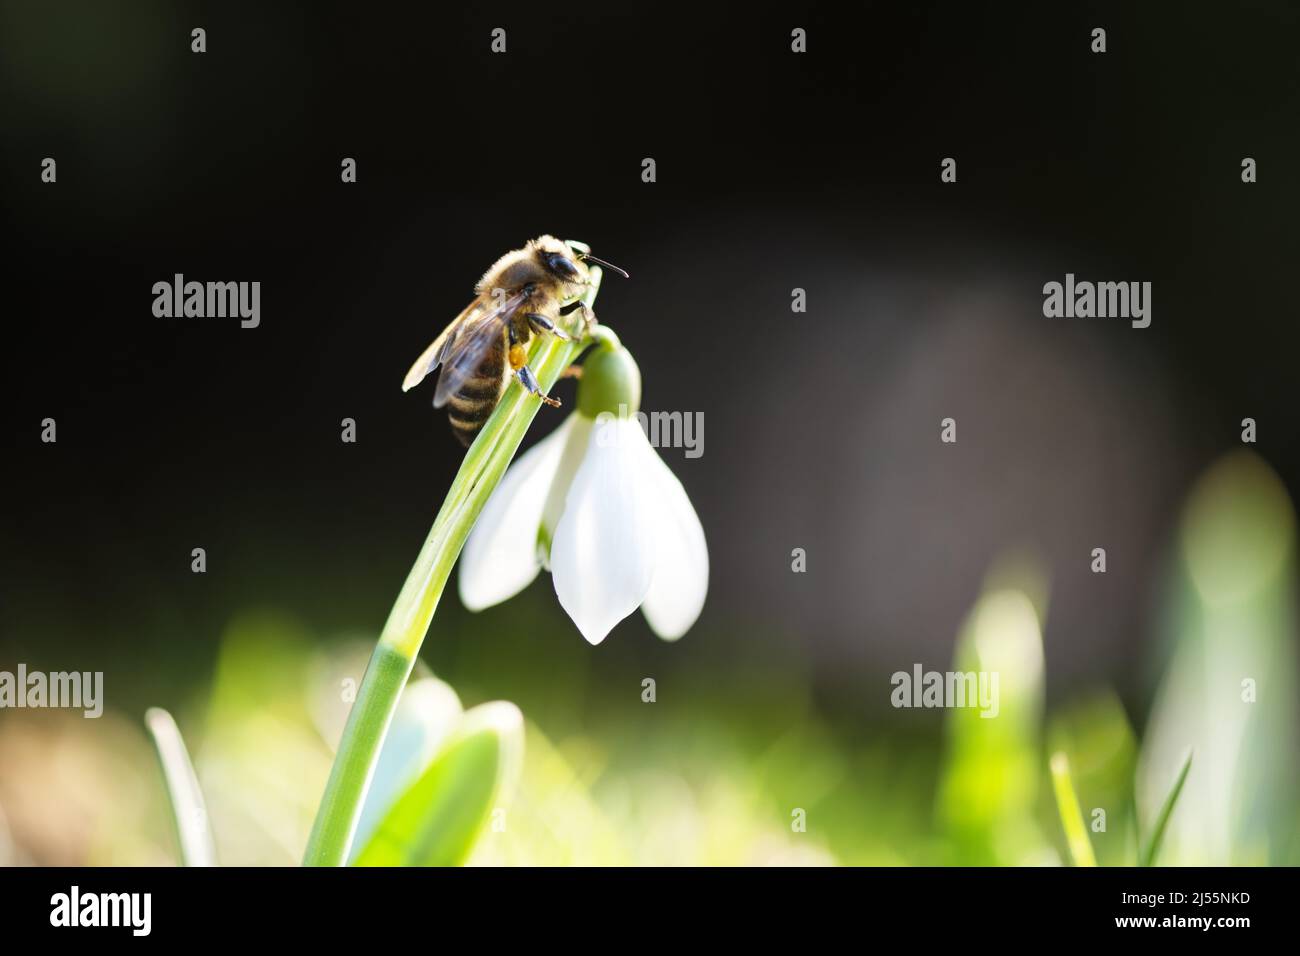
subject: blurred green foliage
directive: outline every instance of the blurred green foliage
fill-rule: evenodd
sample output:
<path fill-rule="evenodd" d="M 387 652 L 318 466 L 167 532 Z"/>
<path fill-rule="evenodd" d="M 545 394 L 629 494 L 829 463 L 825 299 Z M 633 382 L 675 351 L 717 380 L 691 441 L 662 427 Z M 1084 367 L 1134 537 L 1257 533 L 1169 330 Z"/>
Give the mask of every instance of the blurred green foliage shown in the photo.
<path fill-rule="evenodd" d="M 999 716 L 983 719 L 978 709 L 892 710 L 886 685 L 863 688 L 857 704 L 819 702 L 804 662 L 764 647 L 746 660 L 710 658 L 707 628 L 687 637 L 701 646 L 691 668 L 679 667 L 664 646 L 648 642 L 615 663 L 594 656 L 537 589 L 479 617 L 444 608 L 426 646 L 426 662 L 453 687 L 418 668 L 377 771 L 353 858 L 360 863 L 583 864 L 1065 864 L 1072 861 L 1049 768 L 1049 754 L 1063 753 L 1085 834 L 1098 865 L 1135 865 L 1191 748 L 1196 755 L 1169 821 L 1156 863 L 1297 864 L 1294 514 L 1288 497 L 1271 469 L 1253 454 L 1235 454 L 1214 465 L 1191 492 L 1162 595 L 1164 639 L 1152 645 L 1159 682 L 1149 714 L 1133 717 L 1109 687 L 1086 688 L 1048 710 L 1045 701 L 1046 570 L 1026 558 L 997 566 L 955 637 L 953 669 L 999 672 Z M 229 622 L 212 675 L 175 711 L 203 788 L 221 863 L 295 865 L 300 855 L 373 634 L 321 636 L 281 613 L 249 613 Z M 7 862 L 155 863 L 177 858 L 160 780 L 139 723 L 112 712 L 98 722 L 45 713 L 0 719 L 0 858 Z M 522 713 L 522 732 L 475 720 L 474 714 Z M 641 700 L 641 679 L 658 675 L 656 702 Z M 462 710 L 462 701 L 511 700 L 511 704 Z"/>

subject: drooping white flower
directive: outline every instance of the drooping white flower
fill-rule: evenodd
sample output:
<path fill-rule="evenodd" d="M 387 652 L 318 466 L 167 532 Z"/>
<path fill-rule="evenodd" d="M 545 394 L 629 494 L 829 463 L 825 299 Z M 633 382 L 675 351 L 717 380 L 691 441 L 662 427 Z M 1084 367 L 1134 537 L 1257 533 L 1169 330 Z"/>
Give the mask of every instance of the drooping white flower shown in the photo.
<path fill-rule="evenodd" d="M 544 566 L 550 569 L 558 600 L 589 642 L 598 645 L 616 624 L 640 606 L 653 632 L 670 641 L 681 637 L 697 620 L 707 594 L 708 554 L 701 523 L 680 482 L 650 444 L 639 423 L 628 412 L 639 407 L 640 381 L 634 360 L 616 341 L 613 347 L 596 349 L 584 366 L 576 409 L 554 433 L 517 459 L 489 499 L 465 546 L 458 583 L 463 604 L 476 611 L 507 600 L 527 586 Z"/>

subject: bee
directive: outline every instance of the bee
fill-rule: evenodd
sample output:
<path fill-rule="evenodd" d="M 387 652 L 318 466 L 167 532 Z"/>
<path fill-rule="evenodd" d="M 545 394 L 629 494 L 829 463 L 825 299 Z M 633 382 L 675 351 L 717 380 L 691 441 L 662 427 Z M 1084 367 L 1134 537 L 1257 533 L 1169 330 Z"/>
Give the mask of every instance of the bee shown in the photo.
<path fill-rule="evenodd" d="M 513 374 L 528 392 L 549 406 L 560 407 L 560 401 L 544 394 L 526 360 L 525 347 L 534 334 L 550 334 L 567 341 L 571 336 L 559 327 L 560 321 L 580 299 L 592 279 L 587 262 L 598 264 L 627 277 L 627 272 L 591 255 L 585 244 L 544 235 L 504 255 L 486 271 L 475 287 L 476 297 L 414 362 L 403 381 L 403 392 L 408 391 L 441 365 L 433 405 L 438 408 L 448 406 L 450 425 L 459 442 L 468 447 L 499 402 Z M 588 328 L 596 319 L 585 306 L 580 306 Z"/>

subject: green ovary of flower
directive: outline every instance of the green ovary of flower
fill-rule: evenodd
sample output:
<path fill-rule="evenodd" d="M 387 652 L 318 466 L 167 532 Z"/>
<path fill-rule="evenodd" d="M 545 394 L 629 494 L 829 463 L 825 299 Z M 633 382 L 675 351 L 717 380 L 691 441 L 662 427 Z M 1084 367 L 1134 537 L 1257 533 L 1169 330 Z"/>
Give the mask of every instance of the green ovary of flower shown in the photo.
<path fill-rule="evenodd" d="M 577 394 L 577 411 L 594 422 L 604 413 L 625 417 L 635 414 L 640 409 L 641 393 L 641 374 L 637 364 L 629 351 L 621 346 L 616 336 L 605 328 L 598 328 L 597 340 L 597 345 L 585 362 Z"/>

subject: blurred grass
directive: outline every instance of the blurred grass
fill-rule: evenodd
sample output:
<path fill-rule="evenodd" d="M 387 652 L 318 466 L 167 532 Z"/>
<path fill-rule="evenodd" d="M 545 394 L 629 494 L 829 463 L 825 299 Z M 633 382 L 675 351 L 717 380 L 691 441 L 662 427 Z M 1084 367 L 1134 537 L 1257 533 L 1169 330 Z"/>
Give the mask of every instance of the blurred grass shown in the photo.
<path fill-rule="evenodd" d="M 417 676 L 436 672 L 468 708 L 494 698 L 512 701 L 524 714 L 526 743 L 519 781 L 499 828 L 485 826 L 469 854 L 470 864 L 808 864 L 1062 864 L 1072 861 L 1049 772 L 1049 754 L 1064 753 L 1085 834 L 1099 866 L 1136 864 L 1140 817 L 1148 840 L 1189 747 L 1197 753 L 1167 827 L 1157 863 L 1300 863 L 1297 838 L 1294 517 L 1290 501 L 1269 467 L 1254 455 L 1236 454 L 1216 464 L 1191 492 L 1161 598 L 1165 632 L 1151 646 L 1160 679 L 1149 715 L 1132 716 L 1109 687 L 1082 688 L 1049 710 L 1044 698 L 1047 569 L 1022 555 L 991 568 L 986 586 L 955 635 L 953 661 L 923 661 L 926 669 L 997 670 L 1000 715 L 981 719 L 978 710 L 892 711 L 884 677 L 856 685 L 857 699 L 821 698 L 803 661 L 759 640 L 745 660 L 720 658 L 701 629 L 687 659 L 630 624 L 621 656 L 597 655 L 570 631 L 542 587 L 485 614 L 441 613 Z M 169 701 L 194 759 L 222 863 L 296 865 L 373 634 L 318 634 L 281 612 L 248 612 L 228 622 L 210 680 Z M 138 718 L 110 710 L 99 722 L 44 711 L 0 716 L 0 863 L 153 863 L 177 858 L 160 780 Z M 656 702 L 641 701 L 641 680 L 656 678 Z M 1254 701 L 1243 699 L 1245 680 L 1254 681 Z"/>
<path fill-rule="evenodd" d="M 1294 861 L 1294 820 L 1296 803 L 1297 735 L 1294 510 L 1280 479 L 1260 457 L 1245 451 L 1226 456 L 1209 469 L 1192 490 L 1184 515 L 1171 597 L 1167 601 L 1165 629 L 1169 657 L 1144 738 L 1138 776 L 1137 805 L 1144 819 L 1153 821 L 1190 748 L 1196 755 L 1164 839 L 1161 862 L 1174 864 L 1257 865 Z"/>
<path fill-rule="evenodd" d="M 1088 836 L 1081 809 L 1071 775 L 1069 762 L 1064 752 L 1058 751 L 1051 756 L 1050 766 L 1062 828 L 1066 835 L 1071 857 L 1075 866 L 1096 867 L 1096 861 Z"/>
<path fill-rule="evenodd" d="M 1052 751 L 1066 754 L 1070 762 L 1071 774 L 1087 829 L 1087 834 L 1098 864 L 1102 866 L 1130 865 L 1136 860 L 1137 838 L 1133 816 L 1133 787 L 1137 747 L 1133 732 L 1120 701 L 1112 692 L 1103 691 L 1081 698 L 1055 715 L 1050 723 L 1049 736 Z"/>
<path fill-rule="evenodd" d="M 998 674 L 999 698 L 997 717 L 985 718 L 979 708 L 954 708 L 947 711 L 947 758 L 938 798 L 939 816 L 951 850 L 947 862 L 982 865 L 1028 865 L 1049 862 L 1036 817 L 1043 763 L 1039 738 L 1043 704 L 1043 652 L 1038 611 L 1028 597 L 1019 590 L 1003 589 L 984 594 L 963 626 L 952 668 L 958 671 Z"/>

